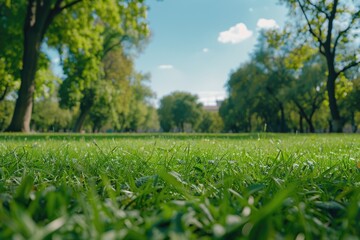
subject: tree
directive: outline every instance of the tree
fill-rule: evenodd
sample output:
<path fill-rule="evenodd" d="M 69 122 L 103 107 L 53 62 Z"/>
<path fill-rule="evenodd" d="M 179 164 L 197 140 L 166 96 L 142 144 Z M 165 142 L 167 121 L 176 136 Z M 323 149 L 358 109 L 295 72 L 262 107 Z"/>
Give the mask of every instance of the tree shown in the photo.
<path fill-rule="evenodd" d="M 286 110 L 289 100 L 287 92 L 288 86 L 292 79 L 291 71 L 286 68 L 285 62 L 287 55 L 287 51 L 281 43 L 281 35 L 275 31 L 261 32 L 255 51 L 251 55 L 251 60 L 241 66 L 231 74 L 227 85 L 230 99 L 227 103 L 232 104 L 235 108 L 229 116 L 234 115 L 236 123 L 231 126 L 239 131 L 252 131 L 253 126 L 255 129 L 262 130 L 265 125 L 268 130 L 278 132 L 284 132 L 288 130 L 286 118 Z M 260 127 L 252 125 L 254 118 L 261 119 Z M 223 112 L 226 108 L 224 106 L 221 110 L 221 115 L 228 118 L 227 114 Z"/>
<path fill-rule="evenodd" d="M 224 120 L 225 124 L 227 130 L 235 132 L 246 132 L 254 130 L 264 130 L 265 127 L 268 131 L 280 132 L 284 132 L 287 125 L 285 115 L 287 105 L 289 101 L 286 98 L 286 91 L 287 87 L 282 83 L 283 80 L 277 74 L 276 69 L 267 69 L 263 68 L 263 63 L 253 59 L 249 62 L 244 64 L 231 75 L 227 84 L 229 95 L 228 101 L 224 102 L 220 109 L 220 113 Z"/>
<path fill-rule="evenodd" d="M 135 73 L 132 74 L 130 81 L 130 87 L 129 92 L 130 92 L 128 101 L 126 102 L 127 106 L 119 105 L 117 110 L 120 110 L 121 116 L 122 127 L 121 131 L 128 131 L 133 132 L 142 131 L 146 131 L 147 127 L 153 125 L 148 121 L 154 120 L 155 116 L 151 116 L 153 109 L 151 101 L 155 95 L 151 88 L 147 84 L 150 78 L 149 74 Z M 127 111 L 125 112 L 122 110 L 124 107 Z"/>
<path fill-rule="evenodd" d="M 158 113 L 156 108 L 152 106 L 147 106 L 147 112 L 146 119 L 140 130 L 144 132 L 156 132 L 160 130 L 159 119 Z"/>
<path fill-rule="evenodd" d="M 32 129 L 39 131 L 46 132 L 50 131 L 52 132 L 65 131 L 69 130 L 71 126 L 72 116 L 71 112 L 68 110 L 61 109 L 58 104 L 58 102 L 53 99 L 43 99 L 39 101 L 35 101 L 34 105 L 32 121 L 31 120 Z"/>
<path fill-rule="evenodd" d="M 265 75 L 261 73 L 254 61 L 244 64 L 231 74 L 227 84 L 227 90 L 229 94 L 229 98 L 224 101 L 220 107 L 219 112 L 224 121 L 225 131 L 238 132 L 251 132 L 253 127 L 251 117 L 258 112 L 263 116 L 260 117 L 264 118 L 264 122 L 268 122 L 269 118 L 265 120 L 266 116 L 268 115 L 266 109 L 272 108 L 272 104 L 267 107 L 262 104 L 268 104 L 263 93 L 263 85 Z M 275 112 L 272 109 L 271 114 Z"/>
<path fill-rule="evenodd" d="M 238 107 L 236 107 L 231 96 L 230 97 L 224 100 L 221 104 L 219 110 L 219 114 L 224 124 L 224 131 L 227 132 L 238 132 L 242 130 L 243 129 L 239 124 L 239 120 L 243 120 L 243 118 L 237 116 L 242 113 L 240 112 Z M 252 129 L 248 130 L 251 131 L 251 130 Z"/>
<path fill-rule="evenodd" d="M 19 87 L 20 81 L 20 73 L 19 69 L 21 68 L 21 56 L 19 53 L 23 50 L 22 42 L 23 42 L 21 21 L 25 13 L 21 3 L 18 2 L 18 1 L 11 3 L 12 12 L 8 10 L 9 5 L 6 5 L 0 0 L 0 69 L 0 101 L 5 100 L 6 96 L 13 91 Z"/>
<path fill-rule="evenodd" d="M 18 79 L 15 80 L 14 78 L 15 74 L 11 73 L 8 72 L 9 69 L 6 68 L 8 68 L 6 60 L 6 58 L 0 58 L 0 102 L 4 100 L 13 89 L 16 88 L 17 82 Z"/>
<path fill-rule="evenodd" d="M 253 54 L 253 60 L 255 63 L 256 68 L 255 72 L 258 78 L 263 80 L 259 83 L 261 84 L 261 90 L 266 96 L 263 102 L 260 102 L 261 105 L 267 102 L 267 109 L 269 106 L 274 106 L 274 111 L 280 113 L 279 117 L 268 115 L 271 117 L 264 116 L 265 119 L 268 118 L 266 122 L 272 131 L 286 132 L 288 129 L 285 114 L 285 106 L 288 101 L 287 87 L 292 80 L 292 74 L 286 66 L 285 62 L 288 50 L 286 45 L 283 44 L 283 38 L 288 36 L 274 30 L 270 30 L 270 31 L 262 33 L 259 38 L 257 48 Z"/>
<path fill-rule="evenodd" d="M 310 132 L 315 132 L 315 127 L 313 121 L 313 117 L 316 112 L 321 106 L 325 99 L 325 83 L 326 77 L 324 73 L 326 66 L 323 61 L 319 57 L 319 55 L 315 55 L 310 59 L 303 63 L 303 67 L 299 69 L 298 73 L 298 77 L 294 79 L 291 84 L 289 91 L 289 98 L 295 105 L 299 112 L 300 120 L 300 132 L 305 132 L 302 124 L 302 119 L 306 119 L 305 120 L 308 126 Z"/>
<path fill-rule="evenodd" d="M 289 131 L 289 125 L 296 125 L 291 123 L 294 109 L 298 109 L 295 113 L 300 115 L 300 119 L 299 123 L 301 131 L 303 132 L 302 119 L 305 119 L 309 126 L 309 131 L 314 132 L 313 116 L 320 107 L 324 100 L 324 84 L 323 65 L 318 56 L 314 56 L 314 50 L 309 46 L 305 44 L 298 45 L 290 40 L 294 37 L 286 29 L 283 31 L 274 29 L 261 33 L 255 50 L 251 57 L 250 61 L 242 65 L 230 75 L 230 78 L 227 84 L 229 94 L 229 98 L 224 102 L 220 109 L 220 113 L 223 118 L 226 131 L 242 131 L 265 130 L 281 132 Z"/>
<path fill-rule="evenodd" d="M 172 109 L 173 104 L 174 100 L 172 99 L 175 98 L 171 95 L 165 95 L 160 101 L 160 105 L 158 109 L 158 112 L 160 124 L 161 129 L 165 132 L 169 132 L 173 129 L 175 124 L 173 120 Z"/>
<path fill-rule="evenodd" d="M 267 51 L 272 50 L 269 55 L 272 65 L 277 62 L 277 67 L 270 67 L 281 73 L 276 75 L 283 81 L 280 91 L 283 95 L 279 97 L 286 101 L 294 103 L 300 117 L 300 132 L 304 131 L 302 121 L 304 118 L 308 125 L 308 130 L 311 132 L 315 132 L 315 128 L 313 122 L 313 117 L 315 113 L 321 106 L 325 98 L 325 77 L 326 63 L 320 56 L 313 47 L 306 42 L 301 42 L 297 41 L 297 37 L 291 29 L 290 26 L 285 26 L 284 30 L 270 30 L 265 33 L 266 39 L 268 43 Z"/>
<path fill-rule="evenodd" d="M 12 101 L 6 100 L 2 100 L 4 101 L 0 101 L 0 131 L 4 131 L 6 127 L 7 127 L 11 120 L 11 115 L 13 112 L 14 107 L 14 103 Z"/>
<path fill-rule="evenodd" d="M 198 127 L 198 128 L 201 132 L 210 133 L 219 133 L 223 130 L 224 126 L 222 119 L 219 114 L 218 112 L 208 112 L 204 111 L 202 114 L 202 119 Z"/>
<path fill-rule="evenodd" d="M 106 26 L 101 34 L 104 39 L 101 47 L 95 48 L 90 56 L 85 54 L 77 49 L 69 49 L 68 56 L 65 60 L 64 67 L 66 78 L 60 89 L 61 102 L 63 106 L 73 107 L 78 102 L 80 102 L 79 111 L 79 115 L 75 123 L 73 131 L 78 132 L 81 130 L 86 118 L 89 114 L 94 105 L 99 105 L 99 100 L 105 107 L 112 108 L 114 100 L 120 97 L 126 97 L 123 93 L 128 87 L 129 79 L 133 73 L 133 64 L 130 52 L 126 52 L 135 47 L 136 48 L 141 46 L 147 36 L 147 31 L 143 31 L 139 29 L 137 24 L 142 24 L 135 21 L 131 27 L 125 24 L 123 28 L 125 32 L 120 33 Z M 98 125 L 107 121 L 100 121 L 101 115 L 95 116 L 95 112 L 91 115 Z M 98 41 L 95 38 L 93 44 L 97 45 Z M 104 112 L 105 108 L 99 111 Z M 120 89 L 122 94 L 118 93 Z M 112 110 L 108 109 L 110 114 Z M 101 126 L 93 126 L 97 128 Z"/>
<path fill-rule="evenodd" d="M 108 53 L 104 60 L 104 78 L 97 82 L 98 86 L 93 89 L 97 91 L 93 100 L 93 104 L 89 111 L 89 116 L 92 123 L 93 131 L 100 131 L 102 127 L 106 126 L 117 131 L 130 131 L 130 132 L 158 130 L 157 116 L 151 103 L 152 99 L 155 95 L 147 83 L 150 77 L 148 74 L 142 74 L 134 71 L 132 59 L 125 56 L 121 49 L 117 49 Z"/>
<path fill-rule="evenodd" d="M 295 13 L 303 16 L 303 25 L 312 36 L 321 54 L 325 57 L 327 64 L 327 79 L 326 84 L 331 116 L 331 131 L 338 132 L 342 131 L 343 124 L 336 96 L 336 79 L 346 71 L 360 64 L 360 51 L 356 40 L 359 35 L 360 5 L 357 1 L 322 0 L 318 1 L 308 0 L 285 0 Z"/>
<path fill-rule="evenodd" d="M 344 78 L 344 77 L 341 79 L 339 92 L 340 104 L 338 105 L 342 106 L 343 111 L 342 113 L 345 117 L 347 121 L 351 124 L 352 130 L 354 132 L 358 131 L 358 126 L 359 122 L 356 122 L 356 113 L 360 113 L 360 77 L 358 76 L 353 77 L 355 78 L 350 78 L 350 80 Z"/>
<path fill-rule="evenodd" d="M 67 3 L 61 0 L 55 1 L 45 1 L 30 0 L 22 2 L 28 6 L 26 6 L 26 11 L 25 18 L 23 21 L 23 55 L 22 59 L 21 82 L 20 88 L 18 94 L 18 98 L 16 102 L 15 108 L 11 123 L 7 130 L 10 131 L 21 131 L 30 132 L 30 124 L 33 100 L 33 95 L 35 88 L 35 76 L 37 68 L 37 65 L 40 54 L 40 46 L 50 25 L 56 16 L 66 9 L 71 7 L 81 1 L 75 1 Z M 7 10 L 11 11 L 11 8 Z"/>
<path fill-rule="evenodd" d="M 80 132 L 85 120 L 89 113 L 91 108 L 95 103 L 99 94 L 96 93 L 100 90 L 98 81 L 101 81 L 101 76 L 99 78 L 101 61 L 97 58 L 88 57 L 82 54 L 71 54 L 64 62 L 64 71 L 67 77 L 66 78 L 61 85 L 59 90 L 60 102 L 61 107 L 66 108 L 71 108 L 77 106 L 79 103 L 79 113 L 73 129 L 74 132 Z"/>
<path fill-rule="evenodd" d="M 177 129 L 179 131 L 184 132 L 186 129 L 186 124 L 190 125 L 193 130 L 196 129 L 197 125 L 200 123 L 202 110 L 202 104 L 198 102 L 198 97 L 189 93 L 177 91 L 163 97 L 160 101 L 160 106 L 158 110 L 159 117 L 162 130 L 166 132 Z"/>
<path fill-rule="evenodd" d="M 119 1 L 111 0 L 92 1 L 80 0 L 51 0 L 45 1 L 35 0 L 20 0 L 19 5 L 21 9 L 26 9 L 25 19 L 21 11 L 16 12 L 17 20 L 23 23 L 23 48 L 21 78 L 21 83 L 12 120 L 10 125 L 7 130 L 10 131 L 29 131 L 35 85 L 35 77 L 38 66 L 38 62 L 41 50 L 41 45 L 45 43 L 49 46 L 59 47 L 59 42 L 68 49 L 72 49 L 72 52 L 80 51 L 87 56 L 91 56 L 90 52 L 98 47 L 101 48 L 102 44 L 101 31 L 105 23 L 116 31 L 120 33 L 124 32 L 124 23 L 127 27 L 133 25 L 138 30 L 147 31 L 147 26 L 145 20 L 145 6 L 142 0 Z M 10 6 L 4 4 L 5 0 L 1 0 L 0 3 L 1 8 L 6 8 L 6 11 L 15 11 Z M 100 43 L 95 45 L 93 39 L 97 39 Z M 124 18 L 130 18 L 124 22 Z M 61 52 L 64 48 L 58 48 Z"/>

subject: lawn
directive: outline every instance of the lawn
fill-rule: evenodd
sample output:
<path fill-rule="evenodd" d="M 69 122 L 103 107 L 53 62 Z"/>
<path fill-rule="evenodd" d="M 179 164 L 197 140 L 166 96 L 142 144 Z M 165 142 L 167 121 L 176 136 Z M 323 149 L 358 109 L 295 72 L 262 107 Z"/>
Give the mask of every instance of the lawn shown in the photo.
<path fill-rule="evenodd" d="M 360 135 L 288 135 L 266 134 L 219 135 L 194 134 L 164 135 L 133 134 L 123 135 L 76 135 L 56 134 L 10 135 L 2 134 L 0 140 L 0 239 L 237 239 L 359 239 L 360 231 Z"/>

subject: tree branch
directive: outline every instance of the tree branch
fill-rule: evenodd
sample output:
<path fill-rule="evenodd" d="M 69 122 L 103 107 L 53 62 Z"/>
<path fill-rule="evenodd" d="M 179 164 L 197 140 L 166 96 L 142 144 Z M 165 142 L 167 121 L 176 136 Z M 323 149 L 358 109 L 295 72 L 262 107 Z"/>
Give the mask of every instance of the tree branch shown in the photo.
<path fill-rule="evenodd" d="M 297 0 L 297 4 L 298 3 L 303 14 L 306 20 L 307 24 L 309 28 L 310 33 L 315 37 L 320 45 L 320 48 L 323 47 L 324 43 L 320 37 L 321 36 L 319 36 L 315 33 L 308 17 L 306 13 L 304 5 L 299 1 L 301 0 Z"/>
<path fill-rule="evenodd" d="M 360 59 L 359 61 L 355 61 L 350 63 L 344 67 L 339 71 L 335 74 L 338 76 L 339 76 L 339 75 L 347 70 L 360 64 Z"/>
<path fill-rule="evenodd" d="M 333 54 L 335 55 L 336 48 L 341 37 L 348 32 L 351 28 L 356 19 L 359 18 L 360 14 L 360 10 L 358 10 L 352 17 L 352 18 L 348 26 L 344 30 L 339 32 L 338 36 L 336 38 L 334 43 Z"/>
<path fill-rule="evenodd" d="M 5 89 L 1 96 L 0 97 L 0 101 L 3 101 L 5 98 L 9 89 L 9 85 L 8 83 L 5 87 Z"/>
<path fill-rule="evenodd" d="M 71 2 L 64 6 L 60 8 L 60 11 L 63 11 L 65 9 L 72 7 L 72 6 L 77 4 L 78 3 L 82 1 L 83 0 L 75 0 Z"/>
<path fill-rule="evenodd" d="M 62 0 L 57 0 L 55 4 L 54 10 L 55 9 L 60 9 L 61 3 L 64 1 Z"/>
<path fill-rule="evenodd" d="M 310 117 L 314 114 L 316 110 L 320 108 L 320 104 L 324 101 L 325 97 L 324 99 L 324 95 L 323 93 L 319 93 L 318 95 L 317 93 L 312 103 L 312 110 L 310 116 Z"/>
<path fill-rule="evenodd" d="M 325 45 L 329 46 L 328 47 L 328 51 L 329 50 L 331 54 L 332 53 L 331 48 L 331 42 L 332 36 L 333 24 L 337 10 L 338 2 L 338 0 L 334 0 L 333 6 L 331 10 L 331 13 L 328 19 L 328 26 L 327 31 L 328 29 Z"/>
<path fill-rule="evenodd" d="M 318 24 L 318 28 L 317 29 L 319 34 L 319 38 L 322 39 L 323 39 L 323 32 L 321 28 L 322 28 L 322 24 Z M 317 19 L 321 19 L 319 17 L 319 13 L 316 14 Z"/>
<path fill-rule="evenodd" d="M 306 1 L 312 6 L 315 8 L 316 8 L 317 11 L 322 13 L 326 16 L 327 20 L 330 16 L 329 15 L 324 9 L 320 8 L 321 7 L 311 2 L 311 0 Z"/>
<path fill-rule="evenodd" d="M 305 118 L 306 121 L 309 121 L 309 118 L 304 109 L 297 100 L 293 99 L 294 104 L 296 105 L 302 117 Z"/>
<path fill-rule="evenodd" d="M 78 3 L 82 1 L 83 0 L 75 0 L 69 3 L 62 7 L 61 8 L 61 4 L 65 1 L 63 0 L 57 0 L 53 9 L 52 9 L 47 17 L 43 31 L 42 36 L 46 35 L 45 34 L 45 33 L 52 22 L 53 22 L 54 18 L 64 10 L 73 6 Z"/>
<path fill-rule="evenodd" d="M 320 44 L 319 47 L 319 52 L 324 55 L 325 55 L 325 51 L 323 49 L 323 45 Z"/>
<path fill-rule="evenodd" d="M 113 44 L 105 48 L 104 49 L 103 57 L 105 57 L 107 54 L 109 52 L 116 47 L 120 45 L 122 44 L 120 43 L 123 43 L 128 37 L 129 36 L 125 35 L 123 36 L 117 41 Z"/>

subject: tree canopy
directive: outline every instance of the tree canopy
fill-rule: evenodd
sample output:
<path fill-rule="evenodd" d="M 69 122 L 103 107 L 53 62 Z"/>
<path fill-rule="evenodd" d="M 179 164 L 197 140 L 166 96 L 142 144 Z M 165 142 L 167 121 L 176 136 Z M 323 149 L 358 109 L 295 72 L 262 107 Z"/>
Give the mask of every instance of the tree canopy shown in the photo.
<path fill-rule="evenodd" d="M 305 45 L 298 46 L 287 40 L 291 37 L 286 31 L 276 30 L 269 30 L 261 34 L 256 47 L 249 62 L 243 64 L 235 71 L 231 75 L 227 85 L 229 97 L 222 105 L 220 109 L 220 113 L 224 120 L 226 131 L 268 131 L 281 132 L 296 131 L 305 132 L 303 131 L 315 132 L 314 116 L 324 108 L 326 98 L 325 93 L 326 75 L 323 73 L 326 68 L 326 64 L 311 46 Z M 316 121 L 323 121 L 322 117 L 318 116 Z M 303 119 L 308 126 L 304 127 Z"/>
<path fill-rule="evenodd" d="M 44 46 L 57 49 L 66 67 L 66 63 L 81 63 L 84 83 L 82 86 L 86 86 L 96 79 L 101 71 L 100 65 L 102 56 L 108 49 L 103 48 L 108 44 L 110 48 L 113 44 L 118 45 L 125 42 L 137 45 L 148 36 L 149 32 L 146 19 L 147 5 L 141 0 L 120 1 L 110 0 L 91 1 L 83 0 L 51 0 L 47 1 L 29 0 L 8 1 L 0 0 L 0 12 L 8 12 L 5 16 L 0 18 L 1 24 L 1 37 L 20 39 L 19 41 L 0 41 L 5 44 L 0 46 L 0 53 L 6 52 L 0 56 L 0 63 L 7 59 L 6 63 L 0 64 L 0 71 L 10 73 L 15 80 L 18 75 L 21 81 L 14 113 L 8 131 L 29 131 L 36 80 L 36 73 L 40 67 L 39 60 Z M 6 94 L 8 88 L 12 86 L 6 83 L 12 81 L 4 78 L 5 83 L 0 90 Z M 105 30 L 110 32 L 115 40 L 107 42 L 104 36 Z M 16 70 L 17 75 L 12 73 L 15 64 L 20 65 L 21 71 Z M 10 57 L 20 53 L 22 57 L 21 61 L 15 57 Z"/>
<path fill-rule="evenodd" d="M 329 107 L 331 115 L 331 131 L 340 132 L 344 124 L 344 120 L 341 116 L 336 95 L 336 80 L 348 70 L 352 68 L 357 67 L 360 63 L 360 50 L 358 41 L 360 25 L 360 5 L 358 1 L 322 0 L 318 1 L 308 0 L 283 0 L 289 7 L 292 14 L 297 17 L 298 32 L 303 34 L 306 38 L 309 34 L 313 39 L 312 44 L 317 47 L 320 53 L 325 57 L 327 65 L 327 79 L 326 84 L 329 103 Z"/>
<path fill-rule="evenodd" d="M 160 104 L 158 112 L 160 121 L 160 125 L 163 131 L 167 132 L 172 131 L 179 131 L 184 132 L 185 130 L 192 131 L 196 129 L 201 120 L 202 108 L 202 104 L 198 100 L 198 96 L 185 92 L 176 91 L 164 97 L 160 100 Z M 188 130 L 187 127 L 188 124 Z"/>
<path fill-rule="evenodd" d="M 358 1 L 322 0 L 278 0 L 289 8 L 289 17 L 283 28 L 272 28 L 259 31 L 257 42 L 247 61 L 231 72 L 226 85 L 228 96 L 222 103 L 218 112 L 207 112 L 196 95 L 186 92 L 176 91 L 161 98 L 159 108 L 155 108 L 154 102 L 156 95 L 149 86 L 150 74 L 135 70 L 134 58 L 149 42 L 150 32 L 146 16 L 148 8 L 144 0 L 47 0 L 0 0 L 0 129 L 8 131 L 75 131 L 98 132 L 102 131 L 129 132 L 158 131 L 161 126 L 161 131 L 238 132 L 263 131 L 284 132 L 324 132 L 357 131 L 360 122 L 359 81 L 360 50 L 359 46 L 360 22 L 360 6 Z M 56 69 L 52 68 L 56 59 Z"/>

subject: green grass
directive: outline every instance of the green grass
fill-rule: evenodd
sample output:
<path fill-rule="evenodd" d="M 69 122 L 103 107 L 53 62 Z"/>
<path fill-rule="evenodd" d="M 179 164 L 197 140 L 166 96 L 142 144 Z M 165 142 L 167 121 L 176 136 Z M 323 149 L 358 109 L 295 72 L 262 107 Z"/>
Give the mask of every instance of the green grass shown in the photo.
<path fill-rule="evenodd" d="M 50 135 L 41 134 L 27 135 L 0 135 L 0 239 L 235 239 L 359 239 L 360 233 L 360 170 L 357 165 L 360 161 L 360 135 L 283 135 L 267 134 L 211 135 L 198 134 L 162 135 L 68 135 L 64 134 Z"/>

